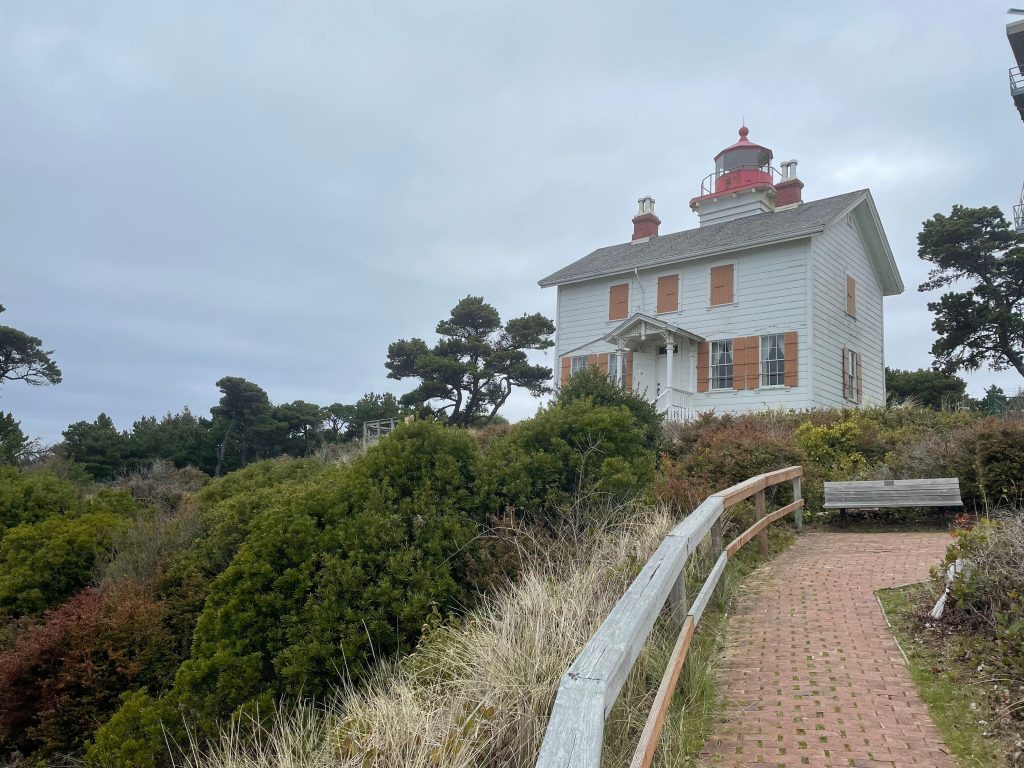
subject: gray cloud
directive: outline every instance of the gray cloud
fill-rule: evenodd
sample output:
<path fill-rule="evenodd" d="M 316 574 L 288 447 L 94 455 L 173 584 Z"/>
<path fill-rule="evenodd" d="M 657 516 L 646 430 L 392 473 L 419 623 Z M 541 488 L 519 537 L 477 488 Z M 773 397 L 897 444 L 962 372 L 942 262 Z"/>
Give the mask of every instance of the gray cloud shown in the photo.
<path fill-rule="evenodd" d="M 424 336 L 461 296 L 481 293 L 506 316 L 535 311 L 553 314 L 555 294 L 537 289 L 535 280 L 601 245 L 624 240 L 637 196 L 654 194 L 667 232 L 697 225 L 686 204 L 744 116 L 754 138 L 774 148 L 778 158 L 798 157 L 809 199 L 870 186 L 909 290 L 888 302 L 887 355 L 899 367 L 928 366 L 931 333 L 915 239 L 922 220 L 957 203 L 1011 205 L 1022 171 L 1007 160 L 1022 128 L 1008 98 L 1004 6 L 989 2 L 794 4 L 583 3 L 173 3 L 41 4 L 23 0 L 0 7 L 0 104 L 4 117 L 0 157 L 0 301 L 9 308 L 4 321 L 43 337 L 64 370 L 65 382 L 55 388 L 4 387 L 0 407 L 14 411 L 28 431 L 52 442 L 69 422 L 108 412 L 123 429 L 139 416 L 190 407 L 203 413 L 216 399 L 215 381 L 223 375 L 242 375 L 266 387 L 273 400 L 352 401 L 365 391 L 393 388 L 383 367 L 387 344 L 398 337 Z M 968 378 L 976 394 L 991 380 L 1015 389 L 1016 375 L 981 373 Z M 529 416 L 538 402 L 518 395 L 508 409 L 511 417 Z"/>

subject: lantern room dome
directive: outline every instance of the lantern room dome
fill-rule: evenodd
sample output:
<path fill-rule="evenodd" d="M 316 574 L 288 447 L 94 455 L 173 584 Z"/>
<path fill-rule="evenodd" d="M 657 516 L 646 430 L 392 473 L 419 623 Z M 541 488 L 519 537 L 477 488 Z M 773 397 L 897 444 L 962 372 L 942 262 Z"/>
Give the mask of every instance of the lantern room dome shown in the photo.
<path fill-rule="evenodd" d="M 770 167 L 773 156 L 772 150 L 768 148 L 750 141 L 747 137 L 750 130 L 744 124 L 739 130 L 739 141 L 724 149 L 715 156 L 716 172 L 720 174 L 742 169 L 759 169 L 767 172 Z"/>

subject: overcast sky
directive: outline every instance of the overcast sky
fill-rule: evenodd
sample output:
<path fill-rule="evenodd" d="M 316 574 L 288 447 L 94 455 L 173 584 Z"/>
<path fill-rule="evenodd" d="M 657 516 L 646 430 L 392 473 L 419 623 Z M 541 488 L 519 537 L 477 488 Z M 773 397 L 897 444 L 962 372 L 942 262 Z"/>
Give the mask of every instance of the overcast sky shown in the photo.
<path fill-rule="evenodd" d="M 466 294 L 484 295 L 505 317 L 538 311 L 554 316 L 555 291 L 538 289 L 536 280 L 598 247 L 627 240 L 638 196 L 655 195 L 664 233 L 698 225 L 687 203 L 745 117 L 751 139 L 773 148 L 777 161 L 798 157 L 807 200 L 870 187 L 908 290 L 886 301 L 886 358 L 894 368 L 928 367 L 932 337 L 915 237 L 923 220 L 956 204 L 1013 206 L 1024 176 L 1017 151 L 1024 128 L 1010 101 L 1006 71 L 1014 62 L 1005 36 L 1006 2 L 692 3 L 674 0 L 639 2 L 351 2 L 49 2 L 4 0 L 0 7 L 0 301 L 8 309 L 0 321 L 41 337 L 65 373 L 59 387 L 3 386 L 0 409 L 13 411 L 27 433 L 54 442 L 68 423 L 107 412 L 123 430 L 140 416 L 190 408 L 205 414 L 219 396 L 213 382 L 229 374 L 263 385 L 273 401 L 352 402 L 365 392 L 405 389 L 385 376 L 386 345 L 399 337 L 432 337 L 433 326 Z M 1018 375 L 983 372 L 967 377 L 975 395 L 993 381 L 1016 391 Z M 533 414 L 538 401 L 518 395 L 506 409 L 513 420 Z"/>

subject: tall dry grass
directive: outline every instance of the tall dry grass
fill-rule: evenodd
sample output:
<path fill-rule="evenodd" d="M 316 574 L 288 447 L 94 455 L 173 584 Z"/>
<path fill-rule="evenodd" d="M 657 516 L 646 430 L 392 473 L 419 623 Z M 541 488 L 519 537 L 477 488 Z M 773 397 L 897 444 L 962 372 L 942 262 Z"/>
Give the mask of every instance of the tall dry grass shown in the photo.
<path fill-rule="evenodd" d="M 331 702 L 282 705 L 268 727 L 251 722 L 236 724 L 209 748 L 191 745 L 179 762 L 188 768 L 319 768 L 328 766 L 434 768 L 533 767 L 561 674 L 589 639 L 642 566 L 677 520 L 664 509 L 636 504 L 627 510 L 605 511 L 603 522 L 579 519 L 565 527 L 554 546 L 532 556 L 514 583 L 487 596 L 460 622 L 430 630 L 415 651 L 396 664 L 382 665 L 376 677 L 359 690 L 341 691 Z M 608 720 L 605 765 L 624 765 L 642 725 L 676 636 L 667 623 L 658 623 Z M 678 765 L 684 754 L 694 753 L 694 732 L 681 724 L 679 715 L 697 708 L 697 720 L 708 723 L 714 704 L 714 670 L 707 660 L 719 643 L 725 620 L 721 612 L 698 636 L 682 679 L 682 693 L 673 705 L 674 716 L 659 745 L 660 763 Z M 690 578 L 695 586 L 702 580 L 711 558 L 692 557 Z"/>

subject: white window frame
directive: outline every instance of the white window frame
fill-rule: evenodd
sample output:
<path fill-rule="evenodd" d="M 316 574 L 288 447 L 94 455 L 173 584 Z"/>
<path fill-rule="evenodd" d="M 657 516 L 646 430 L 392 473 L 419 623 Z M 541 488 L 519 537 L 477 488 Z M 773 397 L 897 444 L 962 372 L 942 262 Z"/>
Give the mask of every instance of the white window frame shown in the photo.
<path fill-rule="evenodd" d="M 861 362 L 860 353 L 851 349 L 847 349 L 845 393 L 846 399 L 852 402 L 859 402 L 857 390 L 857 382 L 860 372 Z"/>
<path fill-rule="evenodd" d="M 733 338 L 709 342 L 709 363 L 708 367 L 709 377 L 709 391 L 728 391 L 734 389 L 734 381 L 735 367 Z M 728 362 L 715 362 L 719 357 L 727 354 Z M 719 386 L 719 383 L 728 381 L 728 386 Z M 716 369 L 722 369 L 722 373 L 716 373 Z M 724 374 L 727 368 L 728 374 Z"/>
<path fill-rule="evenodd" d="M 769 334 L 760 336 L 759 345 L 759 388 L 767 388 L 784 387 L 786 370 L 785 345 L 785 333 Z M 771 358 L 771 339 L 777 339 L 776 351 L 782 356 Z"/>
<path fill-rule="evenodd" d="M 588 355 L 577 355 L 575 356 L 570 356 L 570 376 L 574 375 L 579 372 L 586 369 L 588 366 Z"/>
<path fill-rule="evenodd" d="M 620 388 L 625 388 L 626 374 L 626 368 L 627 352 L 611 352 L 608 357 L 608 377 L 610 382 L 614 385 Z"/>

